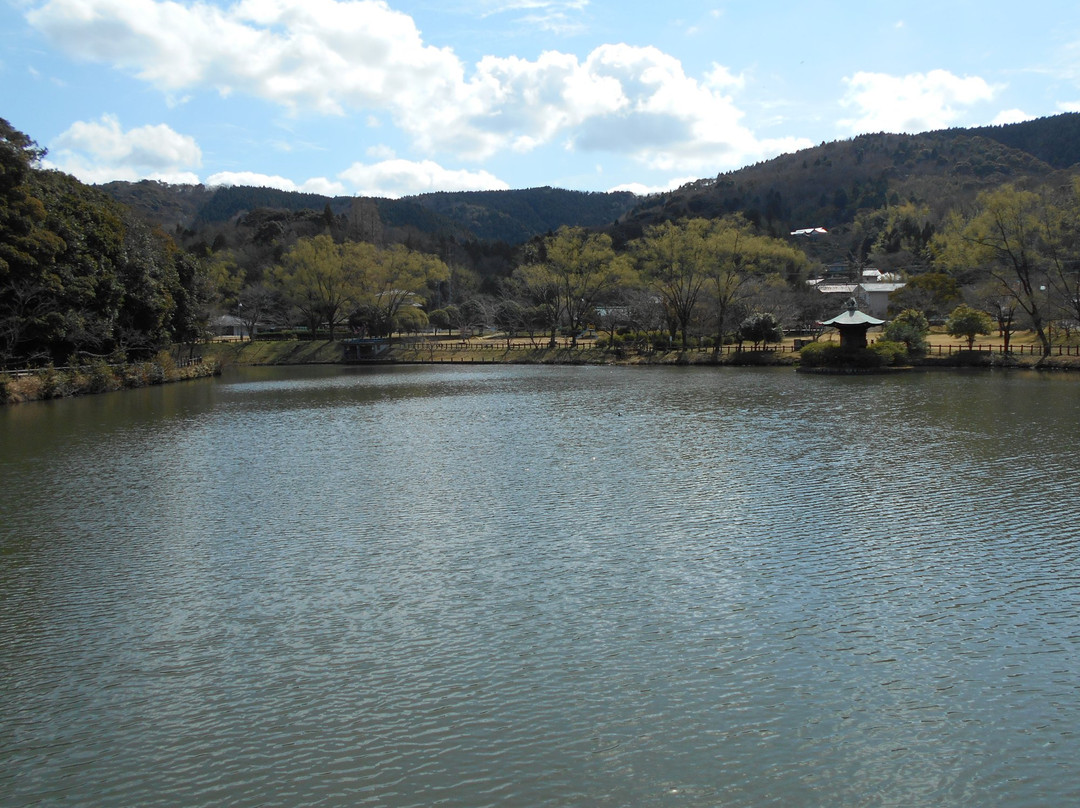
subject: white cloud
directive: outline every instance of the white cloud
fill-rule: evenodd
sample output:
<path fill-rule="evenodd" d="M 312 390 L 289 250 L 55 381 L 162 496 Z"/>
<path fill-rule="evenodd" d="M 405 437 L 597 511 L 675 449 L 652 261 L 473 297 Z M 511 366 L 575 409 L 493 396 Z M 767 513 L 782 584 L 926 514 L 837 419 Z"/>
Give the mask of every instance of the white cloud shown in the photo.
<path fill-rule="evenodd" d="M 385 144 L 378 144 L 367 148 L 365 152 L 368 157 L 377 160 L 390 160 L 396 158 L 395 150 L 391 147 Z"/>
<path fill-rule="evenodd" d="M 713 89 L 722 90 L 729 89 L 742 90 L 745 86 L 745 77 L 741 75 L 734 75 L 727 67 L 714 63 L 711 70 L 706 77 L 706 85 Z"/>
<path fill-rule="evenodd" d="M 306 193 L 310 193 L 328 196 L 338 196 L 347 194 L 345 186 L 339 182 L 332 181 L 326 178 L 316 177 L 306 181 L 300 186 L 300 190 Z"/>
<path fill-rule="evenodd" d="M 581 121 L 572 134 L 573 147 L 580 149 L 625 152 L 650 168 L 666 171 L 716 171 L 812 145 L 803 139 L 761 141 L 741 123 L 743 113 L 722 89 L 741 87 L 742 80 L 721 66 L 715 64 L 705 84 L 687 76 L 678 60 L 653 48 L 637 48 L 621 45 L 600 47 L 584 63 L 588 74 L 614 82 L 620 90 L 620 105 L 611 111 L 601 110 Z"/>
<path fill-rule="evenodd" d="M 49 0 L 26 16 L 33 25 L 72 56 L 104 62 L 133 73 L 171 96 L 211 87 L 222 94 L 242 93 L 281 105 L 295 114 L 363 112 L 369 121 L 388 115 L 424 155 L 449 154 L 458 160 L 480 160 L 507 149 L 523 153 L 560 140 L 575 149 L 628 153 L 643 164 L 678 171 L 722 169 L 810 144 L 801 140 L 761 141 L 741 123 L 742 113 L 729 94 L 742 89 L 745 79 L 716 64 L 702 81 L 686 75 L 679 60 L 654 48 L 615 44 L 599 46 L 584 58 L 549 50 L 535 59 L 484 57 L 469 72 L 452 51 L 426 45 L 412 18 L 377 0 L 243 0 L 227 8 L 158 0 Z M 585 1 L 518 0 L 509 6 L 516 10 L 563 13 L 583 10 Z"/>
<path fill-rule="evenodd" d="M 1035 119 L 1037 116 L 1031 115 L 1019 109 L 1002 110 L 992 121 L 992 125 L 1001 125 L 1018 123 Z"/>
<path fill-rule="evenodd" d="M 227 172 L 217 172 L 206 179 L 206 185 L 210 187 L 220 187 L 243 186 L 273 188 L 285 191 L 300 191 L 299 186 L 291 180 L 278 175 L 268 175 L 255 172 L 244 171 L 240 172 Z"/>
<path fill-rule="evenodd" d="M 490 16 L 497 13 L 503 13 L 511 11 L 527 11 L 531 12 L 544 11 L 557 11 L 565 13 L 571 11 L 581 12 L 589 6 L 589 0 L 477 0 L 477 4 L 480 8 L 481 16 Z"/>
<path fill-rule="evenodd" d="M 115 115 L 104 115 L 99 121 L 77 122 L 50 144 L 50 157 L 48 164 L 91 184 L 117 180 L 155 179 L 168 182 L 185 183 L 199 182 L 192 170 L 201 166 L 202 154 L 194 138 L 176 132 L 166 125 L 144 126 L 124 131 Z"/>
<path fill-rule="evenodd" d="M 1056 105 L 1061 112 L 1080 112 L 1080 101 L 1075 102 L 1060 102 Z"/>
<path fill-rule="evenodd" d="M 277 103 L 293 110 L 311 109 L 330 114 L 341 113 L 347 107 L 413 107 L 452 88 L 462 73 L 460 63 L 449 51 L 424 45 L 412 19 L 377 0 L 244 0 L 224 10 L 204 2 L 187 4 L 154 0 L 50 0 L 27 14 L 27 20 L 71 55 L 124 68 L 167 93 L 206 85 L 226 94 L 241 92 Z"/>
<path fill-rule="evenodd" d="M 701 178 L 695 177 L 682 177 L 675 178 L 662 185 L 649 186 L 642 183 L 626 183 L 618 185 L 608 189 L 608 192 L 630 192 L 640 196 L 645 196 L 658 193 L 663 193 L 675 190 Z"/>
<path fill-rule="evenodd" d="M 287 178 L 277 175 L 269 175 L 253 172 L 243 171 L 241 172 L 219 172 L 207 178 L 206 185 L 210 187 L 227 186 L 243 186 L 272 188 L 284 191 L 312 193 L 330 196 L 345 195 L 345 189 L 341 183 L 331 181 L 325 178 L 312 178 L 302 184 L 298 184 Z"/>
<path fill-rule="evenodd" d="M 588 0 L 486 0 L 480 4 L 483 6 L 482 16 L 490 16 L 496 13 L 525 12 L 519 21 L 533 30 L 543 30 L 562 35 L 578 33 L 584 30 L 584 24 L 576 16 L 586 9 L 589 4 Z"/>
<path fill-rule="evenodd" d="M 414 162 L 402 159 L 391 159 L 372 164 L 356 163 L 338 176 L 349 184 L 356 195 L 393 198 L 435 191 L 506 190 L 510 186 L 486 171 L 472 171 L 447 169 L 431 161 Z"/>
<path fill-rule="evenodd" d="M 878 132 L 914 133 L 945 128 L 956 122 L 966 107 L 993 99 L 996 90 L 980 77 L 958 77 L 945 70 L 934 70 L 927 73 L 917 73 L 899 77 L 878 73 L 860 72 L 845 80 L 848 89 L 841 103 L 856 110 L 856 117 L 840 121 L 840 125 L 854 133 Z"/>

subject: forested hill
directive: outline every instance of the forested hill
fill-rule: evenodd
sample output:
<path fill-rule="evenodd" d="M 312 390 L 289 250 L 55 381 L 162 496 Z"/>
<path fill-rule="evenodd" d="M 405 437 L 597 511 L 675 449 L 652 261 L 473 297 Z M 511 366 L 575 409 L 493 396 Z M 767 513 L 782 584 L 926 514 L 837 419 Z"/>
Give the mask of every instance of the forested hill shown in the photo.
<path fill-rule="evenodd" d="M 501 241 L 511 244 L 521 243 L 536 235 L 554 231 L 565 225 L 601 227 L 613 222 L 625 213 L 639 198 L 628 192 L 594 193 L 578 192 L 546 187 L 514 191 L 448 192 L 427 194 L 410 198 L 415 202 L 467 228 L 479 239 L 487 241 Z"/>
<path fill-rule="evenodd" d="M 986 137 L 998 141 L 1004 145 L 1030 154 L 1053 167 L 1061 169 L 1080 164 L 1080 113 L 1067 113 L 1061 115 L 1015 124 L 967 129 L 968 134 Z"/>
<path fill-rule="evenodd" d="M 139 182 L 111 182 L 102 186 L 102 190 L 146 219 L 170 231 L 179 230 L 198 231 L 215 228 L 253 211 L 314 212 L 323 213 L 328 207 L 333 215 L 348 215 L 358 200 L 353 197 L 330 197 L 316 194 L 285 191 L 267 187 L 235 186 L 171 185 L 145 179 Z M 371 201 L 378 209 L 384 223 L 397 227 L 413 227 L 425 233 L 464 234 L 464 228 L 409 200 L 376 199 Z"/>
<path fill-rule="evenodd" d="M 675 191 L 641 200 L 622 221 L 616 233 L 626 239 L 637 237 L 645 227 L 658 221 L 694 216 L 711 218 L 739 211 L 764 228 L 778 234 L 805 227 L 850 227 L 860 212 L 911 201 L 926 205 L 936 214 L 972 198 L 978 191 L 1008 182 L 1041 181 L 1080 162 L 1080 114 L 1072 113 L 1020 124 L 976 129 L 953 129 L 915 135 L 873 134 L 821 145 L 689 184 Z"/>
<path fill-rule="evenodd" d="M 598 227 L 609 224 L 626 212 L 638 199 L 631 193 L 590 193 L 546 187 L 520 190 L 432 193 L 398 199 L 364 199 L 377 208 L 382 226 L 461 240 L 498 241 L 513 245 L 567 225 Z M 263 209 L 296 212 L 329 210 L 333 215 L 349 216 L 358 200 L 353 197 L 331 197 L 259 187 L 234 187 L 176 186 L 150 181 L 135 182 L 114 182 L 101 186 L 103 190 L 147 219 L 170 231 L 212 229 L 240 215 Z"/>
<path fill-rule="evenodd" d="M 821 145 L 696 182 L 669 193 L 640 197 L 627 193 L 587 193 L 547 187 L 517 190 L 431 193 L 396 200 L 322 196 L 264 188 L 238 187 L 171 186 L 155 182 L 109 183 L 102 189 L 147 219 L 171 232 L 186 231 L 198 240 L 255 211 L 281 211 L 309 219 L 312 212 L 345 220 L 370 219 L 374 209 L 384 236 L 439 241 L 498 243 L 513 246 L 567 224 L 610 229 L 618 243 L 639 236 L 650 223 L 690 216 L 712 218 L 738 212 L 774 235 L 805 227 L 852 228 L 860 213 L 911 201 L 929 206 L 932 216 L 971 199 L 980 190 L 1006 183 L 1040 182 L 1080 164 L 1080 113 L 1070 113 L 1017 124 L 969 129 L 952 129 L 915 135 L 873 134 Z"/>

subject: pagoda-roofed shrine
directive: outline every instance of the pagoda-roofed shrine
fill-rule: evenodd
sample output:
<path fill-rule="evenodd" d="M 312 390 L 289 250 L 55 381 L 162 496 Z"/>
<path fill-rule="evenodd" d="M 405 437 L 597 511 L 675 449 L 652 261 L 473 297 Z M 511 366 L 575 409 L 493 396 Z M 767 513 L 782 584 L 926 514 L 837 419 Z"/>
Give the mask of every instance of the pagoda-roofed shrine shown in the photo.
<path fill-rule="evenodd" d="M 867 347 L 867 332 L 870 327 L 881 325 L 886 321 L 874 317 L 858 310 L 857 302 L 853 296 L 847 302 L 846 308 L 838 315 L 828 320 L 820 322 L 824 326 L 833 326 L 839 331 L 841 349 L 855 351 Z"/>

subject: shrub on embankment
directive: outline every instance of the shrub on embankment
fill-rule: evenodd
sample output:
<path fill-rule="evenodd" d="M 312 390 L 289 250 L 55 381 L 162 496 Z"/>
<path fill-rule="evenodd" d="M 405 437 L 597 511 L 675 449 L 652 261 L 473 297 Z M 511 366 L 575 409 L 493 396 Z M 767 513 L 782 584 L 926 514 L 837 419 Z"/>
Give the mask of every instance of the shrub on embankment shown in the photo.
<path fill-rule="evenodd" d="M 111 364 L 99 359 L 84 365 L 58 368 L 51 364 L 32 372 L 21 372 L 17 376 L 9 373 L 0 373 L 0 403 L 16 403 L 132 389 L 171 382 L 217 375 L 220 371 L 220 364 L 213 360 L 186 364 L 180 367 L 168 352 L 161 352 L 152 360 L 137 363 Z"/>
<path fill-rule="evenodd" d="M 871 370 L 884 367 L 903 365 L 909 361 L 907 349 L 903 343 L 880 340 L 868 347 L 854 350 L 841 348 L 838 343 L 811 342 L 800 350 L 800 367 L 809 369 L 828 368 L 860 370 Z"/>

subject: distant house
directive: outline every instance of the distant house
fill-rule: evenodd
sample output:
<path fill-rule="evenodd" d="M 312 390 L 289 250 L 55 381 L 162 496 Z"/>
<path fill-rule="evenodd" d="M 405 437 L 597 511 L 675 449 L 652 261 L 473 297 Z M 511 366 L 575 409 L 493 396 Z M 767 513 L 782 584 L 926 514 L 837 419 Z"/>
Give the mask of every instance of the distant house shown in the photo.
<path fill-rule="evenodd" d="M 905 283 L 874 280 L 864 280 L 860 283 L 832 281 L 826 278 L 808 281 L 819 293 L 843 300 L 854 297 L 860 308 L 875 317 L 885 317 L 887 313 L 889 295 L 906 284 Z M 879 273 L 879 277 L 888 277 Z"/>
<path fill-rule="evenodd" d="M 222 315 L 211 320 L 211 327 L 214 335 L 218 337 L 238 339 L 250 339 L 251 336 L 246 323 L 239 318 L 233 315 Z"/>
<path fill-rule="evenodd" d="M 824 267 L 824 274 L 826 279 L 834 280 L 845 279 L 854 279 L 853 275 L 853 271 L 849 265 L 845 262 L 838 262 L 829 264 Z"/>
<path fill-rule="evenodd" d="M 828 295 L 844 295 L 849 298 L 856 293 L 860 288 L 860 284 L 847 282 L 837 282 L 826 280 L 814 281 L 814 286 L 820 293 Z"/>
<path fill-rule="evenodd" d="M 863 304 L 868 312 L 875 317 L 886 317 L 888 309 L 888 298 L 891 293 L 905 286 L 904 282 L 892 282 L 881 281 L 872 283 L 866 282 L 859 285 L 862 295 Z"/>

